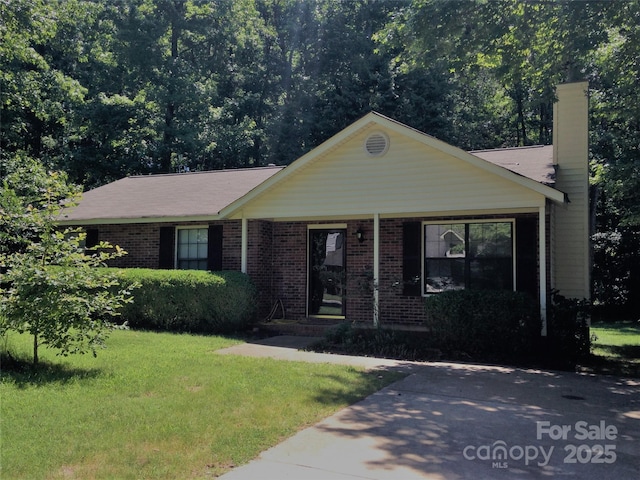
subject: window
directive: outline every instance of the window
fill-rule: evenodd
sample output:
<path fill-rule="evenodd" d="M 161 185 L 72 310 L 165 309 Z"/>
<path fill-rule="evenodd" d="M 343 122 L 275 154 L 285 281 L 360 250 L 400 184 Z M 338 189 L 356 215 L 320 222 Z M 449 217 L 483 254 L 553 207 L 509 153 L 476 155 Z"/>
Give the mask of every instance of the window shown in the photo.
<path fill-rule="evenodd" d="M 89 228 L 84 230 L 85 235 L 84 239 L 80 240 L 77 246 L 87 254 L 91 254 L 96 253 L 95 248 L 99 243 L 99 233 L 98 229 Z M 72 231 L 72 232 L 65 234 L 65 239 L 69 239 L 74 238 L 78 236 L 77 231 Z"/>
<path fill-rule="evenodd" d="M 448 223 L 424 224 L 424 248 L 423 293 L 429 294 L 452 290 L 469 288 L 484 289 L 497 289 L 514 290 L 513 247 L 513 221 L 502 222 Z"/>
<path fill-rule="evenodd" d="M 208 266 L 208 228 L 179 228 L 177 231 L 177 269 L 190 269 L 207 270 Z"/>
<path fill-rule="evenodd" d="M 99 244 L 99 230 L 97 229 L 87 229 L 86 231 L 85 244 L 86 249 L 91 249 L 97 245 Z"/>
<path fill-rule="evenodd" d="M 215 271 L 222 270 L 223 266 L 223 224 L 191 227 L 183 226 L 160 226 L 159 233 L 158 268 L 163 269 L 199 269 Z"/>

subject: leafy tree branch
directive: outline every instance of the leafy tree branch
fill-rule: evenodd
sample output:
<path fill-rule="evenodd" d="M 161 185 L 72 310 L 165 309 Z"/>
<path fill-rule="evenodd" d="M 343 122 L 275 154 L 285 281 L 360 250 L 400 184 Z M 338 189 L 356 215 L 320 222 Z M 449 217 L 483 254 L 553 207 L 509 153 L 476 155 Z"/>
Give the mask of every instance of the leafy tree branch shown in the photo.
<path fill-rule="evenodd" d="M 35 161 L 28 159 L 26 165 L 6 162 L 4 166 L 9 172 L 0 191 L 0 222 L 3 228 L 0 243 L 0 335 L 6 335 L 9 331 L 33 335 L 33 363 L 39 362 L 39 346 L 44 345 L 57 349 L 60 355 L 91 352 L 95 355 L 98 348 L 103 347 L 110 330 L 127 327 L 116 323 L 119 308 L 132 300 L 131 291 L 119 287 L 118 274 L 108 272 L 98 267 L 106 267 L 108 261 L 127 253 L 118 247 L 103 242 L 88 250 L 84 247 L 85 233 L 78 229 L 57 229 L 56 220 L 63 206 L 67 206 L 71 200 L 62 201 L 68 194 L 78 190 L 66 183 L 66 175 L 47 171 Z M 20 183 L 26 176 L 31 180 L 26 184 Z M 17 181 L 21 186 L 18 192 L 14 187 Z"/>

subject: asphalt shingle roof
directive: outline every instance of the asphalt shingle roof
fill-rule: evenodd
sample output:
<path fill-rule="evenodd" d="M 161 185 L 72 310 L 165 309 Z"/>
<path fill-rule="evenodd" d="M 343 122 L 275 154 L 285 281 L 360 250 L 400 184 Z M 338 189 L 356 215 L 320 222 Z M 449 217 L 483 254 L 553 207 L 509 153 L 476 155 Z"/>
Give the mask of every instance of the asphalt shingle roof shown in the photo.
<path fill-rule="evenodd" d="M 553 163 L 553 145 L 539 146 L 509 148 L 486 150 L 474 151 L 468 152 L 492 163 L 548 186 L 554 186 L 555 182 L 555 169 Z"/>
<path fill-rule="evenodd" d="M 118 221 L 188 217 L 215 217 L 221 210 L 242 197 L 284 168 L 280 166 L 250 168 L 174 174 L 168 174 L 127 177 L 84 193 L 79 205 L 64 212 L 60 220 L 65 223 L 102 220 Z M 469 152 L 477 157 L 548 186 L 554 187 L 555 181 L 552 145 L 473 151 Z"/>
<path fill-rule="evenodd" d="M 283 167 L 266 167 L 173 174 L 168 174 L 127 177 L 89 191 L 84 193 L 79 205 L 63 213 L 61 220 L 65 222 L 102 219 L 131 219 L 214 216 L 222 209 L 280 171 Z"/>

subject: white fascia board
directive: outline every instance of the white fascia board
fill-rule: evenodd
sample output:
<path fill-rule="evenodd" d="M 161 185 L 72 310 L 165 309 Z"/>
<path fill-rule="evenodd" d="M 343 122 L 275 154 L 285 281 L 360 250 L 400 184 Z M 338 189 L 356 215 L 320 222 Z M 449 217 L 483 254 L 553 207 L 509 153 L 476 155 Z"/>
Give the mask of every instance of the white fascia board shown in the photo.
<path fill-rule="evenodd" d="M 545 205 L 544 201 L 536 206 L 531 206 L 511 208 L 495 208 L 471 210 L 444 210 L 430 211 L 420 210 L 396 212 L 382 212 L 378 213 L 380 219 L 407 218 L 450 217 L 468 217 L 502 215 L 514 215 L 532 213 L 538 213 L 540 206 Z M 362 220 L 372 220 L 374 213 L 359 213 L 357 214 L 331 215 L 322 215 L 316 216 L 312 215 L 264 218 L 245 217 L 240 214 L 227 219 L 236 220 L 244 219 L 251 220 L 267 220 L 273 222 L 343 222 Z"/>
<path fill-rule="evenodd" d="M 162 223 L 204 222 L 223 220 L 220 215 L 202 215 L 200 216 L 184 216 L 162 217 L 123 218 L 101 218 L 89 219 L 67 220 L 60 220 L 56 222 L 57 225 L 64 226 L 106 225 L 135 224 Z"/>

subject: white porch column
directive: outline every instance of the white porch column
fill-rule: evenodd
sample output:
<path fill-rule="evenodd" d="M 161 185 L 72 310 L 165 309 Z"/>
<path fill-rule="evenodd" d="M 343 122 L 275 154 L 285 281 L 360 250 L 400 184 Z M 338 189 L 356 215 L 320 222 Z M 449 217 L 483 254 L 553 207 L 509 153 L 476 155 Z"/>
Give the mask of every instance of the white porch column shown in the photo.
<path fill-rule="evenodd" d="M 376 328 L 379 324 L 379 265 L 380 237 L 380 217 L 377 212 L 374 216 L 374 230 L 373 253 L 373 288 L 374 286 L 373 295 L 373 324 Z"/>
<path fill-rule="evenodd" d="M 546 233 L 546 210 L 543 204 L 539 209 L 539 266 L 540 280 L 539 293 L 540 311 L 542 322 L 541 336 L 547 336 L 547 272 Z"/>
<path fill-rule="evenodd" d="M 242 218 L 241 223 L 241 271 L 246 274 L 247 273 L 248 253 L 248 218 Z"/>

